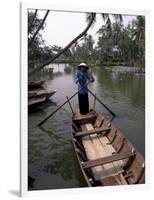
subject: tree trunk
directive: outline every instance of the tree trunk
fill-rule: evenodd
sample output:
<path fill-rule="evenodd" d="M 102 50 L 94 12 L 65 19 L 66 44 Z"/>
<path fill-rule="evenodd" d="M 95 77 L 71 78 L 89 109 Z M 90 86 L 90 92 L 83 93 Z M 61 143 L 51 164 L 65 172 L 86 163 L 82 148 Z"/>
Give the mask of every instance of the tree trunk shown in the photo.
<path fill-rule="evenodd" d="M 48 65 L 56 59 L 68 49 L 70 48 L 72 44 L 73 44 L 79 39 L 86 34 L 89 29 L 91 26 L 95 18 L 96 14 L 97 13 L 92 13 L 92 17 L 90 21 L 84 31 L 81 33 L 75 38 L 63 49 L 52 58 L 50 59 L 42 65 L 40 66 L 36 69 L 30 72 L 29 73 L 30 76 L 32 74 L 39 71 L 47 65 Z"/>
<path fill-rule="evenodd" d="M 31 39 L 28 44 L 28 46 L 29 48 L 32 44 L 35 38 L 39 31 L 42 27 L 45 22 L 46 19 L 49 13 L 49 10 L 47 10 L 47 11 L 42 21 L 42 22 L 36 31 Z"/>
<path fill-rule="evenodd" d="M 29 26 L 28 27 L 28 35 L 30 33 L 33 23 L 37 14 L 37 11 L 39 10 L 36 9 L 33 17 L 31 21 Z"/>

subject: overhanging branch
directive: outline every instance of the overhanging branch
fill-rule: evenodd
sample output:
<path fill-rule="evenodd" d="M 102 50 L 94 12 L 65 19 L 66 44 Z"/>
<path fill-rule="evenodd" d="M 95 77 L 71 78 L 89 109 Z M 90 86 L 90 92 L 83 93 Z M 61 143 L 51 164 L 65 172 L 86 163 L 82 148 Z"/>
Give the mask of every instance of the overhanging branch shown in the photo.
<path fill-rule="evenodd" d="M 92 24 L 95 19 L 96 15 L 96 13 L 92 13 L 92 17 L 90 21 L 84 31 L 81 33 L 75 38 L 63 49 L 52 58 L 50 59 L 46 62 L 40 66 L 36 69 L 31 72 L 29 72 L 29 76 L 30 75 L 34 73 L 39 71 L 47 65 L 48 65 L 55 60 L 68 49 L 70 48 L 72 44 L 73 44 L 79 39 L 86 34 L 89 29 L 90 28 Z"/>

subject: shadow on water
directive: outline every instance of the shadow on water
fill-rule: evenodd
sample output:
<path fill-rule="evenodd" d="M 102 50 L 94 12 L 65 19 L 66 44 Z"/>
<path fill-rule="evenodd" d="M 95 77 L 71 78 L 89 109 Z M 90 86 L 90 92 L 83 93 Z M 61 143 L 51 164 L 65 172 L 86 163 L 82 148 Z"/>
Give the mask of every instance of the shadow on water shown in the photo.
<path fill-rule="evenodd" d="M 55 132 L 48 129 L 44 128 L 46 127 L 40 126 L 39 127 L 39 128 L 51 137 L 52 137 L 53 140 L 53 137 L 56 141 L 64 139 L 62 140 L 66 139 L 62 136 L 58 135 L 55 133 L 53 133 Z"/>

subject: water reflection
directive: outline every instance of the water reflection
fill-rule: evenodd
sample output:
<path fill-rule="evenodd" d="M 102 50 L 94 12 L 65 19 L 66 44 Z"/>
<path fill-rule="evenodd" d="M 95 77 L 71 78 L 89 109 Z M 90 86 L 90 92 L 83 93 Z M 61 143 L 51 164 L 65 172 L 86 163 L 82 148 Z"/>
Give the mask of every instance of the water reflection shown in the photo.
<path fill-rule="evenodd" d="M 116 72 L 105 71 L 104 69 L 100 68 L 99 69 L 97 72 L 97 74 L 99 85 L 99 90 L 100 88 L 102 92 L 101 93 L 108 96 L 109 95 L 114 99 L 112 100 L 116 100 L 120 101 L 121 98 L 127 98 L 127 101 L 131 101 L 131 104 L 142 103 L 140 104 L 144 105 L 144 96 L 145 86 L 144 79 L 141 75 L 141 77 L 135 77 L 137 76 L 133 74 L 135 73 L 127 73 L 129 74 Z"/>

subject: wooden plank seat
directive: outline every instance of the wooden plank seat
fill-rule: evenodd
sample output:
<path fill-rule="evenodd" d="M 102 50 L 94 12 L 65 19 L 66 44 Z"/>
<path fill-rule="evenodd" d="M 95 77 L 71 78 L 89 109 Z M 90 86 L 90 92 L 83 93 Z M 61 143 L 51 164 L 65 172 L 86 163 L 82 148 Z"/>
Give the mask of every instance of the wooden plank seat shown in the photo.
<path fill-rule="evenodd" d="M 97 166 L 106 164 L 111 163 L 116 161 L 121 160 L 128 158 L 134 157 L 135 155 L 135 153 L 129 152 L 124 152 L 126 153 L 122 153 L 114 154 L 110 156 L 105 157 L 93 160 L 89 160 L 89 161 L 85 162 L 82 164 L 83 168 L 86 168 L 84 169 L 89 168 L 95 167 Z"/>
<path fill-rule="evenodd" d="M 78 131 L 75 135 L 75 137 L 81 137 L 90 135 L 95 134 L 103 134 L 101 133 L 106 134 L 106 132 L 110 131 L 110 128 L 104 128 L 106 129 L 102 128 L 96 128 L 91 130 L 79 132 Z"/>
<path fill-rule="evenodd" d="M 94 114 L 82 115 L 78 114 L 77 116 L 76 114 L 73 120 L 75 123 L 81 125 L 81 124 L 90 123 L 94 123 L 96 119 L 97 115 L 98 114 Z"/>

